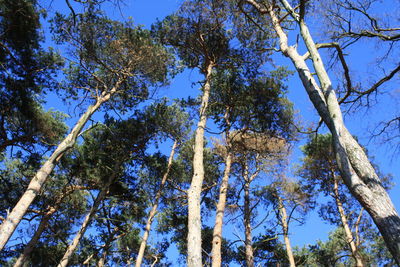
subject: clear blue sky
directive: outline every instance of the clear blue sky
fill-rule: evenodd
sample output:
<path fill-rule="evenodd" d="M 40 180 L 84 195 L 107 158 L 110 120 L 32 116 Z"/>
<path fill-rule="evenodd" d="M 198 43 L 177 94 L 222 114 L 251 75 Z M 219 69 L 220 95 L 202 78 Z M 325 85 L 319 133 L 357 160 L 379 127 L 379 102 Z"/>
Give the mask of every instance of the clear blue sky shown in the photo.
<path fill-rule="evenodd" d="M 369 141 L 370 131 L 382 118 L 388 117 L 394 113 L 398 98 L 396 94 L 389 94 L 382 97 L 381 103 L 369 110 L 362 110 L 354 114 L 348 114 L 345 118 L 348 127 L 352 133 L 358 137 L 362 144 L 368 148 L 370 155 L 374 156 L 374 161 L 380 168 L 383 173 L 392 173 L 396 182 L 400 167 L 392 153 L 391 147 L 386 144 L 382 144 L 376 141 Z M 162 18 L 176 10 L 182 1 L 178 0 L 131 0 L 118 7 L 111 7 L 107 8 L 109 15 L 116 18 L 125 18 L 132 17 L 136 24 L 141 24 L 147 27 L 158 18 Z M 321 221 L 316 213 L 312 212 L 308 217 L 306 224 L 299 227 L 292 227 L 291 234 L 292 246 L 299 245 L 313 244 L 318 239 L 325 240 L 332 227 Z M 360 46 L 351 50 L 347 57 L 351 70 L 352 75 L 368 82 L 363 76 L 366 73 L 371 74 L 370 70 L 374 68 L 374 51 L 380 48 L 365 42 Z M 307 123 L 318 122 L 318 117 L 303 88 L 296 73 L 288 81 L 290 99 L 295 105 L 303 122 Z M 196 82 L 198 78 L 197 72 L 186 71 L 171 82 L 171 86 L 160 90 L 158 95 L 170 97 L 168 98 L 191 96 L 195 97 L 199 92 L 196 87 L 192 88 L 192 82 Z M 390 194 L 396 206 L 400 207 L 400 189 L 396 185 Z M 290 66 L 293 71 L 290 61 L 277 54 L 274 58 L 277 64 Z M 66 11 L 65 1 L 53 1 L 52 5 L 54 10 L 60 8 Z M 60 108 L 60 104 L 53 95 L 46 107 Z M 292 163 L 297 163 L 302 154 L 296 149 L 293 155 Z M 174 262 L 177 255 L 174 251 L 170 250 L 170 261 Z M 152 232 L 151 236 L 154 241 L 157 237 Z M 323 134 L 327 129 L 321 128 Z M 67 108 L 62 111 L 71 112 Z M 315 25 L 311 30 L 317 30 Z M 77 116 L 72 112 L 70 116 Z M 318 36 L 321 40 L 324 36 Z M 72 117 L 71 121 L 76 120 Z M 209 219 L 213 221 L 214 217 Z"/>

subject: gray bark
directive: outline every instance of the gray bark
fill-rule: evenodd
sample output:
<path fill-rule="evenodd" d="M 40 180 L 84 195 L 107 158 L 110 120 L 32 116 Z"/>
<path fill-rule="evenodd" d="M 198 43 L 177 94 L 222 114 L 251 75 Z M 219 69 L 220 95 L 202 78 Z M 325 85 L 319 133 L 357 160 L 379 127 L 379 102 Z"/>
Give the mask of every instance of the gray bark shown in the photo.
<path fill-rule="evenodd" d="M 211 86 L 210 83 L 213 66 L 212 62 L 207 65 L 206 80 L 203 90 L 203 94 L 199 114 L 200 116 L 195 135 L 194 153 L 193 162 L 193 175 L 191 185 L 188 191 L 188 223 L 187 252 L 187 263 L 188 267 L 198 267 L 202 266 L 202 249 L 201 230 L 202 226 L 201 219 L 201 194 L 204 177 L 203 150 L 204 152 L 204 132 L 206 125 L 207 118 L 206 111 L 207 110 Z"/>
<path fill-rule="evenodd" d="M 155 216 L 157 212 L 159 201 L 161 197 L 164 186 L 168 178 L 171 168 L 175 152 L 176 149 L 178 145 L 178 141 L 175 141 L 172 147 L 168 161 L 167 169 L 164 175 L 163 176 L 159 189 L 156 194 L 153 206 L 149 214 L 142 240 L 140 246 L 135 265 L 135 267 L 140 267 L 142 263 L 145 250 L 147 242 L 150 232 L 152 223 Z"/>
<path fill-rule="evenodd" d="M 310 98 L 319 114 L 331 132 L 337 160 L 344 182 L 352 193 L 371 216 L 381 233 L 388 247 L 397 263 L 400 264 L 400 218 L 391 200 L 363 149 L 349 132 L 344 123 L 341 110 L 334 90 L 319 53 L 315 44 L 304 21 L 300 16 L 296 16 L 287 1 L 281 0 L 285 7 L 300 26 L 301 35 L 305 43 L 312 60 L 320 85 L 318 85 L 305 62 L 304 57 L 300 56 L 294 46 L 288 46 L 287 38 L 273 9 L 269 8 L 268 12 L 272 19 L 273 26 L 279 38 L 281 50 L 283 54 L 291 59 Z M 254 1 L 248 0 L 249 4 Z"/>
<path fill-rule="evenodd" d="M 110 92 L 100 97 L 93 106 L 89 106 L 85 113 L 80 118 L 74 127 L 64 140 L 59 145 L 49 158 L 42 166 L 30 182 L 26 190 L 11 212 L 9 213 L 7 217 L 0 226 L 0 252 L 6 244 L 27 211 L 29 207 L 39 193 L 42 187 L 58 162 L 65 153 L 67 151 L 74 146 L 80 133 L 91 116 L 96 112 L 100 105 L 108 100 L 116 89 L 114 88 Z"/>
<path fill-rule="evenodd" d="M 245 238 L 245 244 L 246 266 L 249 267 L 254 267 L 254 260 L 252 242 L 252 238 L 251 215 L 251 209 L 250 204 L 251 206 L 250 193 L 250 184 L 252 179 L 249 176 L 247 163 L 245 163 L 244 166 L 244 178 L 245 182 L 244 187 L 244 216 Z"/>
<path fill-rule="evenodd" d="M 77 247 L 86 230 L 89 225 L 99 206 L 105 197 L 113 180 L 114 179 L 110 179 L 106 185 L 104 187 L 99 193 L 96 198 L 90 210 L 85 217 L 80 229 L 79 229 L 70 245 L 68 247 L 65 253 L 57 267 L 65 267 L 67 266 L 70 259 Z"/>

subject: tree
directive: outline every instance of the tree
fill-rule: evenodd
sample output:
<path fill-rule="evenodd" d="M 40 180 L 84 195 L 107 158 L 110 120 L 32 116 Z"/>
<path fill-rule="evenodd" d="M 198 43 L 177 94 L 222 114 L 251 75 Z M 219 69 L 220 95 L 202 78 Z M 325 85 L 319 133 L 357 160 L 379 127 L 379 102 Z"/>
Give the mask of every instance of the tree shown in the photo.
<path fill-rule="evenodd" d="M 199 119 L 196 130 L 194 147 L 193 166 L 193 176 L 191 186 L 188 191 L 188 248 L 188 266 L 202 266 L 201 235 L 201 205 L 200 201 L 204 174 L 203 151 L 204 153 L 204 134 L 207 118 L 207 111 L 211 87 L 211 80 L 213 69 L 217 67 L 221 67 L 229 52 L 229 37 L 224 27 L 225 15 L 222 8 L 218 3 L 195 1 L 188 1 L 183 4 L 177 14 L 166 18 L 159 33 L 161 37 L 166 39 L 166 42 L 176 48 L 178 54 L 185 64 L 190 68 L 198 68 L 205 78 L 199 111 Z"/>
<path fill-rule="evenodd" d="M 165 81 L 169 59 L 168 55 L 165 50 L 151 39 L 148 32 L 144 30 L 108 20 L 96 14 L 92 6 L 86 15 L 82 16 L 77 27 L 70 28 L 71 31 L 63 31 L 70 21 L 60 16 L 57 20 L 60 41 L 68 41 L 77 48 L 78 62 L 70 64 L 68 71 L 70 82 L 69 87 L 71 95 L 76 97 L 79 89 L 83 88 L 87 97 L 94 101 L 80 118 L 73 128 L 44 163 L 30 183 L 27 189 L 0 228 L 0 248 L 3 248 L 59 160 L 75 144 L 77 139 L 88 120 L 100 107 L 104 103 L 108 101 L 115 95 L 115 101 L 108 104 L 115 106 L 119 103 L 121 108 L 125 109 L 134 105 L 147 95 L 147 87 Z"/>
<path fill-rule="evenodd" d="M 263 3 L 252 0 L 239 1 L 253 7 L 261 14 L 268 15 L 279 40 L 280 50 L 284 56 L 289 57 L 296 69 L 311 101 L 323 121 L 327 126 L 331 133 L 338 164 L 344 181 L 352 193 L 371 216 L 385 240 L 396 261 L 400 264 L 400 218 L 391 200 L 363 149 L 350 133 L 344 123 L 342 113 L 331 81 L 319 52 L 305 21 L 305 15 L 306 1 L 299 1 L 299 12 L 292 8 L 288 1 L 282 0 L 280 4 L 271 2 Z M 287 19 L 286 13 L 299 27 L 301 36 L 307 48 L 308 52 L 303 56 L 299 54 L 295 46 L 288 46 L 288 37 L 281 24 Z M 318 84 L 306 62 L 307 58 L 311 59 L 319 84 Z M 279 12 L 284 9 L 284 14 Z"/>
<path fill-rule="evenodd" d="M 54 145 L 65 132 L 67 127 L 60 121 L 62 117 L 56 112 L 43 110 L 41 99 L 45 92 L 45 88 L 51 88 L 55 86 L 54 76 L 63 64 L 62 59 L 53 50 L 46 51 L 40 44 L 43 37 L 40 32 L 41 25 L 39 21 L 42 14 L 38 9 L 37 1 L 30 1 L 22 0 L 14 1 L 2 0 L 0 4 L 0 29 L 2 33 L 0 39 L 0 61 L 1 65 L 0 94 L 0 100 L 2 107 L 0 114 L 0 153 L 4 153 L 8 147 L 16 147 L 26 152 L 33 151 L 37 144 L 48 147 Z"/>

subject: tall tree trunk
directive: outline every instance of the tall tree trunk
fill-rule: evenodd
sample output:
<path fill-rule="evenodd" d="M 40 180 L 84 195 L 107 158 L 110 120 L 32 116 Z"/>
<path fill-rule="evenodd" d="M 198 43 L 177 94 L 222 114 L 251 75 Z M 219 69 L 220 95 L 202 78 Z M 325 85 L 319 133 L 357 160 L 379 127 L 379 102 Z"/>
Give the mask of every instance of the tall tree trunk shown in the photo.
<path fill-rule="evenodd" d="M 250 188 L 250 184 L 251 180 L 249 176 L 248 167 L 247 163 L 245 163 L 244 170 L 244 178 L 245 182 L 244 187 L 244 216 L 245 238 L 245 244 L 246 266 L 249 267 L 254 267 L 254 260 L 252 242 L 252 238 L 251 215 L 251 209 Z"/>
<path fill-rule="evenodd" d="M 171 168 L 176 148 L 177 148 L 178 142 L 179 141 L 175 140 L 170 153 L 168 161 L 167 169 L 162 178 L 162 180 L 159 188 L 156 194 L 153 206 L 149 214 L 142 240 L 140 246 L 136 261 L 135 267 L 140 267 L 142 263 L 145 250 L 151 227 L 153 220 L 157 212 L 159 201 L 161 197 L 164 186 L 168 178 Z"/>
<path fill-rule="evenodd" d="M 72 193 L 76 190 L 84 189 L 86 187 L 78 186 L 72 186 L 64 189 L 62 193 L 57 197 L 54 203 L 43 216 L 36 231 L 31 239 L 25 247 L 24 250 L 19 257 L 16 262 L 13 266 L 16 267 L 21 267 L 29 257 L 31 253 L 36 246 L 43 232 L 46 228 L 48 223 L 52 216 L 58 209 L 64 198 Z"/>
<path fill-rule="evenodd" d="M 222 263 L 221 249 L 222 243 L 222 232 L 224 212 L 225 208 L 228 188 L 229 182 L 228 184 L 230 174 L 232 159 L 232 153 L 228 150 L 225 162 L 225 168 L 223 178 L 221 184 L 219 195 L 219 200 L 217 205 L 216 212 L 215 225 L 213 230 L 212 251 L 212 267 L 220 267 Z"/>
<path fill-rule="evenodd" d="M 221 249 L 222 245 L 222 234 L 224 211 L 225 211 L 227 194 L 229 183 L 229 178 L 231 170 L 232 158 L 233 156 L 231 150 L 230 132 L 231 124 L 229 118 L 230 109 L 231 108 L 227 107 L 224 116 L 227 127 L 226 128 L 226 145 L 225 168 L 223 177 L 221 183 L 219 194 L 219 199 L 216 208 L 216 214 L 215 223 L 213 231 L 212 250 L 212 267 L 220 267 L 222 263 Z"/>
<path fill-rule="evenodd" d="M 76 234 L 73 240 L 67 249 L 65 253 L 57 267 L 66 267 L 70 259 L 73 254 L 91 221 L 91 220 L 95 214 L 99 206 L 108 192 L 110 184 L 112 183 L 113 179 L 110 179 L 108 182 L 99 193 L 96 198 L 90 210 L 85 217 L 80 229 Z"/>
<path fill-rule="evenodd" d="M 400 264 L 400 218 L 391 200 L 363 149 L 354 138 L 347 129 L 344 123 L 341 110 L 333 87 L 317 48 L 303 19 L 300 15 L 296 14 L 290 5 L 286 0 L 280 0 L 284 6 L 299 25 L 302 38 L 312 59 L 313 65 L 321 86 L 318 85 L 313 76 L 305 61 L 306 58 L 297 53 L 296 47 L 288 45 L 288 39 L 280 24 L 280 20 L 275 13 L 273 7 L 263 9 L 258 3 L 253 0 L 245 0 L 259 10 L 270 15 L 273 26 L 279 38 L 281 51 L 286 56 L 290 58 L 296 69 L 313 105 L 331 132 L 337 160 L 344 182 L 352 193 L 373 219 L 384 239 L 386 244 L 397 264 Z M 301 1 L 302 8 L 304 8 L 304 0 Z"/>
<path fill-rule="evenodd" d="M 68 150 L 73 147 L 81 131 L 87 122 L 100 106 L 103 103 L 107 101 L 116 90 L 114 87 L 110 93 L 104 95 L 99 98 L 94 105 L 88 107 L 85 113 L 80 118 L 74 127 L 64 140 L 59 145 L 49 158 L 42 166 L 30 182 L 24 194 L 23 194 L 18 202 L 0 226 L 0 251 L 2 250 L 10 238 L 31 204 L 40 191 L 45 182 L 57 163 L 65 153 Z"/>
<path fill-rule="evenodd" d="M 294 257 L 293 252 L 291 246 L 288 230 L 288 223 L 287 212 L 283 202 L 283 199 L 278 195 L 277 194 L 278 202 L 278 207 L 280 215 L 281 223 L 283 231 L 284 240 L 286 248 L 286 251 L 290 265 L 290 267 L 294 267 L 296 266 Z"/>
<path fill-rule="evenodd" d="M 356 266 L 358 267 L 362 267 L 364 266 L 362 258 L 360 254 L 359 255 L 358 247 L 357 247 L 347 220 L 347 217 L 344 210 L 343 205 L 340 199 L 339 194 L 339 188 L 338 190 L 339 185 L 338 178 L 334 176 L 334 196 L 342 224 L 343 227 L 345 232 L 347 242 L 349 246 L 351 254 L 356 262 Z"/>
<path fill-rule="evenodd" d="M 195 136 L 193 164 L 193 175 L 191 185 L 188 191 L 188 226 L 187 249 L 187 261 L 188 267 L 198 267 L 202 266 L 202 246 L 201 231 L 202 227 L 201 218 L 201 193 L 204 176 L 203 151 L 204 151 L 204 132 L 206 125 L 207 116 L 206 114 L 209 98 L 211 87 L 211 74 L 213 67 L 213 63 L 211 62 L 207 65 L 206 80 L 203 90 L 203 94 L 199 114 L 199 120 L 196 131 Z"/>

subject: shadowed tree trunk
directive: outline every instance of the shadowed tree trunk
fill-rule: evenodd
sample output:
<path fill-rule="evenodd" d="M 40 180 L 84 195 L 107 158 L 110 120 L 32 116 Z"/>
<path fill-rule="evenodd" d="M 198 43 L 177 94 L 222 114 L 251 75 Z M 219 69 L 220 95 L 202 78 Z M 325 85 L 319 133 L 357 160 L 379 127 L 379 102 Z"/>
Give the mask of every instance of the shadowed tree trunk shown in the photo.
<path fill-rule="evenodd" d="M 178 143 L 175 139 L 175 141 L 172 147 L 168 161 L 167 169 L 164 175 L 163 176 L 159 189 L 156 194 L 153 206 L 149 214 L 142 240 L 140 246 L 135 265 L 135 267 L 140 267 L 142 263 L 145 250 L 147 242 L 151 228 L 152 223 L 155 216 L 156 215 L 159 202 L 159 200 L 161 197 L 164 186 L 168 178 L 171 168 L 176 148 L 177 148 L 178 144 Z"/>
<path fill-rule="evenodd" d="M 299 25 L 302 38 L 309 52 L 303 56 L 299 54 L 295 46 L 288 46 L 288 38 L 281 25 L 281 21 L 275 12 L 274 8 L 270 5 L 265 8 L 253 0 L 246 0 L 246 2 L 252 5 L 262 13 L 267 14 L 271 17 L 273 27 L 277 34 L 279 39 L 281 53 L 290 58 L 297 71 L 310 99 L 320 116 L 331 132 L 337 160 L 344 182 L 352 193 L 371 216 L 383 237 L 387 246 L 396 262 L 400 265 L 400 218 L 391 200 L 363 149 L 354 138 L 345 126 L 341 110 L 329 76 L 326 71 L 324 64 L 307 26 L 304 20 L 305 1 L 301 0 L 299 7 L 300 11 L 298 15 L 286 0 L 280 1 L 289 14 L 295 21 Z M 305 61 L 309 56 L 312 60 L 313 66 L 319 81 L 320 86 L 316 81 Z"/>
<path fill-rule="evenodd" d="M 251 209 L 250 188 L 250 184 L 252 179 L 249 176 L 248 166 L 247 163 L 244 163 L 244 167 L 243 176 L 245 182 L 244 187 L 244 215 L 245 237 L 245 244 L 246 266 L 249 267 L 254 267 L 254 260 L 252 243 L 252 239 L 251 216 Z"/>
<path fill-rule="evenodd" d="M 203 89 L 203 94 L 199 114 L 199 120 L 196 131 L 195 136 L 193 164 L 193 176 L 191 185 L 188 191 L 188 218 L 187 257 L 187 263 L 189 267 L 197 267 L 202 266 L 202 249 L 201 230 L 202 226 L 201 219 L 201 194 L 204 177 L 204 165 L 203 161 L 204 141 L 204 131 L 206 126 L 207 116 L 206 112 L 208 104 L 211 87 L 211 75 L 214 63 L 210 61 L 207 66 L 206 79 Z"/>

